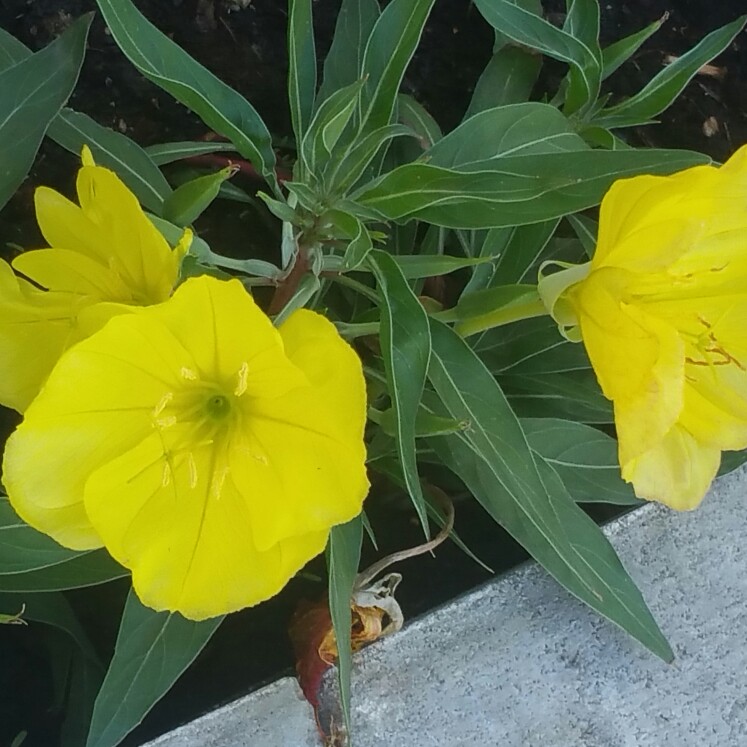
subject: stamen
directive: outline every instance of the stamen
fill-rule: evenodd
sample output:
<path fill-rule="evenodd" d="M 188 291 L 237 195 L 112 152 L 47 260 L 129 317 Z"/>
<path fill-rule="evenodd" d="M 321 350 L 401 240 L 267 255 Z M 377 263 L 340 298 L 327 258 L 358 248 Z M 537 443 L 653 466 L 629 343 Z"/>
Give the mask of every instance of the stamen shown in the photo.
<path fill-rule="evenodd" d="M 248 380 L 248 374 L 249 368 L 248 364 L 245 360 L 241 365 L 238 372 L 238 381 L 237 386 L 234 392 L 237 397 L 241 397 L 246 392 Z"/>
<path fill-rule="evenodd" d="M 216 500 L 220 499 L 225 481 L 229 471 L 229 467 L 226 464 L 217 471 L 212 480 L 210 492 L 210 497 L 215 498 Z"/>
<path fill-rule="evenodd" d="M 190 477 L 190 486 L 192 489 L 196 488 L 198 481 L 198 477 L 197 468 L 193 453 L 189 452 L 187 459 Z"/>
<path fill-rule="evenodd" d="M 168 460 L 164 461 L 162 477 L 162 486 L 167 487 L 171 482 L 172 472 L 170 464 Z"/>
<path fill-rule="evenodd" d="M 153 414 L 154 418 L 157 418 L 163 411 L 172 400 L 174 396 L 173 392 L 166 392 L 161 399 L 154 409 Z"/>

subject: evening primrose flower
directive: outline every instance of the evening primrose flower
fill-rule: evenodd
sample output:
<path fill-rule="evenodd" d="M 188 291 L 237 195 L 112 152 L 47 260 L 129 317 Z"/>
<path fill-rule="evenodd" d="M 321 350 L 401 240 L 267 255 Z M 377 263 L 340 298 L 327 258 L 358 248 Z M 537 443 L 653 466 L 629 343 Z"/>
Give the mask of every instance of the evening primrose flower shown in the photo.
<path fill-rule="evenodd" d="M 602 201 L 597 248 L 591 263 L 546 277 L 540 284 L 559 324 L 582 339 L 605 396 L 613 401 L 622 477 L 633 484 L 637 496 L 679 509 L 692 509 L 700 503 L 719 468 L 721 451 L 747 448 L 747 148 L 740 149 L 723 167 L 699 166 L 668 176 L 641 176 L 616 182 Z"/>
<path fill-rule="evenodd" d="M 102 329 L 64 353 L 6 447 L 2 472 L 10 501 L 23 520 L 70 548 L 82 550 L 104 545 L 115 559 L 132 570 L 133 586 L 143 603 L 158 610 L 172 610 L 197 620 L 237 610 L 273 596 L 310 559 L 323 550 L 331 527 L 357 516 L 368 489 L 363 432 L 366 414 L 365 389 L 360 359 L 326 318 L 309 310 L 296 310 L 277 330 L 237 280 L 224 281 L 204 276 L 187 280 L 167 302 L 113 318 Z"/>
<path fill-rule="evenodd" d="M 134 196 L 112 171 L 95 165 L 89 149 L 85 146 L 76 183 L 80 207 L 52 189 L 41 187 L 35 191 L 35 204 L 38 223 L 49 248 L 24 252 L 11 265 L 22 277 L 16 276 L 6 262 L 0 261 L 0 403 L 23 412 L 36 394 L 63 351 L 101 326 L 111 316 L 128 311 L 130 307 L 160 303 L 169 297 L 178 279 L 180 262 L 188 247 L 191 236 L 187 231 L 174 251 L 145 215 Z"/>

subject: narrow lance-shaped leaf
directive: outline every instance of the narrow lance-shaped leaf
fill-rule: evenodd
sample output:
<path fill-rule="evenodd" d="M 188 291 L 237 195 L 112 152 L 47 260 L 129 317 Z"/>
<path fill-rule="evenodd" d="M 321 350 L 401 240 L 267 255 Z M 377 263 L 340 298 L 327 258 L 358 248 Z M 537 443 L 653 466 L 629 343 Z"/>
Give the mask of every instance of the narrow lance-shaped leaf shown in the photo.
<path fill-rule="evenodd" d="M 437 122 L 424 107 L 411 96 L 404 94 L 399 94 L 397 98 L 398 120 L 410 128 L 420 142 L 421 146 L 424 150 L 431 147 L 443 137 L 442 132 Z"/>
<path fill-rule="evenodd" d="M 124 135 L 102 126 L 86 115 L 64 107 L 59 115 L 52 121 L 46 134 L 62 147 L 79 156 L 84 144 L 91 148 L 96 162 L 115 171 L 145 207 L 155 212 L 160 212 L 163 201 L 171 192 L 170 186 L 156 165 L 142 148 Z M 0 71 L 30 57 L 32 52 L 4 30 L 0 28 Z"/>
<path fill-rule="evenodd" d="M 430 332 L 428 318 L 424 308 L 409 286 L 397 264 L 389 254 L 381 250 L 372 250 L 369 254 L 369 263 L 378 283 L 381 299 L 381 344 L 396 427 L 395 438 L 407 488 L 421 522 L 425 535 L 429 535 L 426 501 L 423 494 L 418 473 L 415 440 L 416 436 L 415 423 L 423 392 L 430 356 Z"/>
<path fill-rule="evenodd" d="M 140 72 L 198 115 L 214 131 L 229 138 L 244 157 L 249 159 L 274 189 L 278 191 L 276 176 L 274 170 L 276 160 L 271 144 L 271 137 L 264 122 L 250 103 L 197 62 L 145 18 L 130 0 L 97 0 L 99 7 L 114 38 L 124 53 Z"/>
<path fill-rule="evenodd" d="M 424 154 L 429 165 L 454 168 L 481 161 L 489 169 L 489 160 L 505 158 L 509 156 L 587 150 L 588 146 L 574 131 L 568 119 L 553 106 L 537 102 L 536 101 L 498 107 L 480 112 L 464 122 L 438 142 Z"/>
<path fill-rule="evenodd" d="M 237 172 L 234 167 L 228 166 L 215 173 L 197 177 L 179 186 L 165 202 L 163 208 L 163 215 L 164 219 L 178 226 L 186 226 L 194 222 L 218 195 L 222 184 Z"/>
<path fill-rule="evenodd" d="M 59 113 L 75 86 L 83 59 L 88 29 L 93 15 L 89 14 L 79 19 L 56 40 L 44 49 L 0 73 L 0 148 L 3 154 L 3 163 L 0 172 L 0 208 L 7 202 L 28 173 L 43 137 L 50 124 Z"/>
<path fill-rule="evenodd" d="M 5 496 L 0 496 L 0 591 L 15 592 L 25 592 L 52 591 L 82 587 L 101 583 L 127 575 L 127 571 L 116 563 L 105 551 L 94 551 L 76 552 L 63 547 L 49 537 L 32 528 L 18 517 Z"/>
<path fill-rule="evenodd" d="M 205 141 L 177 141 L 147 146 L 144 150 L 156 165 L 165 165 L 186 158 L 219 152 L 235 152 L 235 147 L 231 142 Z"/>
<path fill-rule="evenodd" d="M 312 6 L 311 0 L 289 0 L 287 45 L 289 58 L 288 89 L 292 124 L 297 143 L 300 144 L 309 124 L 314 106 L 314 101 L 316 90 L 316 57 L 314 37 Z"/>
<path fill-rule="evenodd" d="M 578 502 L 604 503 L 634 506 L 644 503 L 635 496 L 630 484 L 623 481 L 617 456 L 617 443 L 614 439 L 597 429 L 581 423 L 551 418 L 523 419 L 521 423 L 531 449 L 551 465 L 559 475 L 572 498 Z"/>
<path fill-rule="evenodd" d="M 362 122 L 367 131 L 375 130 L 390 123 L 402 78 L 419 42 L 427 18 L 435 0 L 392 0 L 386 7 L 377 21 L 369 37 L 362 64 L 362 73 L 366 80 L 362 100 Z"/>
<path fill-rule="evenodd" d="M 332 43 L 324 63 L 323 82 L 318 93 L 317 104 L 325 101 L 332 93 L 345 87 L 361 77 L 363 57 L 370 34 L 380 14 L 380 9 L 377 0 L 343 0 L 337 19 Z"/>
<path fill-rule="evenodd" d="M 449 228 L 486 228 L 527 224 L 552 219 L 596 205 L 615 180 L 643 173 L 671 173 L 699 163 L 707 163 L 709 159 L 701 154 L 686 151 L 649 149 L 625 151 L 588 150 L 531 155 L 514 155 L 483 162 L 475 162 L 457 169 L 448 169 L 421 163 L 403 165 L 363 188 L 353 197 L 358 203 L 379 213 L 383 219 L 404 220 L 415 218 Z"/>
<path fill-rule="evenodd" d="M 526 102 L 530 95 L 540 72 L 542 61 L 541 55 L 514 45 L 506 45 L 494 52 L 493 56 L 486 66 L 477 82 L 465 116 L 465 120 L 479 112 L 499 106 Z"/>
<path fill-rule="evenodd" d="M 126 603 L 120 626 L 114 654 L 95 704 L 86 747 L 114 747 L 140 722 L 155 704 L 171 687 L 204 647 L 223 619 L 219 617 L 200 622 L 190 621 L 175 613 L 156 612 L 142 605 L 132 591 Z"/>
<path fill-rule="evenodd" d="M 577 597 L 620 626 L 655 653 L 669 662 L 673 654 L 638 590 L 600 529 L 573 502 L 558 476 L 547 463 L 533 455 L 518 421 L 496 381 L 471 349 L 449 327 L 432 321 L 433 349 L 429 378 L 437 393 L 436 413 L 470 422 L 463 432 L 428 440 L 438 455 L 449 468 L 458 475 L 493 518 L 503 526 L 563 585 Z"/>
<path fill-rule="evenodd" d="M 362 81 L 357 81 L 335 92 L 318 108 L 304 137 L 301 146 L 301 155 L 305 164 L 313 174 L 317 174 L 326 163 L 352 119 L 357 107 L 362 86 Z"/>
<path fill-rule="evenodd" d="M 700 68 L 728 47 L 747 22 L 747 16 L 742 16 L 731 23 L 710 33 L 698 44 L 686 53 L 669 64 L 659 73 L 638 93 L 619 104 L 604 110 L 592 120 L 594 124 L 610 128 L 631 126 L 647 122 L 669 107 Z"/>
<path fill-rule="evenodd" d="M 631 58 L 644 42 L 660 29 L 662 25 L 668 18 L 668 13 L 639 31 L 611 44 L 602 50 L 602 59 L 603 63 L 602 80 L 606 79 L 622 66 L 627 60 Z"/>
<path fill-rule="evenodd" d="M 570 88 L 566 100 L 566 110 L 570 113 L 587 108 L 595 102 L 598 94 L 601 80 L 601 56 L 592 48 L 566 31 L 559 29 L 532 12 L 508 0 L 474 0 L 476 7 L 488 22 L 500 33 L 518 43 L 540 51 L 549 56 L 569 64 L 573 67 Z"/>
<path fill-rule="evenodd" d="M 102 126 L 86 115 L 66 108 L 52 123 L 47 133 L 54 141 L 71 152 L 80 155 L 83 145 L 89 146 L 97 164 L 107 167 L 115 171 L 146 208 L 158 214 L 163 208 L 163 204 L 172 194 L 171 188 L 158 167 L 138 144 L 124 135 Z"/>
<path fill-rule="evenodd" d="M 360 516 L 346 523 L 332 528 L 327 550 L 327 560 L 329 579 L 329 608 L 337 645 L 338 655 L 337 665 L 342 709 L 346 727 L 349 734 L 350 728 L 351 681 L 352 665 L 351 636 L 352 617 L 351 610 L 352 594 L 360 560 L 363 526 Z"/>
<path fill-rule="evenodd" d="M 588 49 L 595 60 L 595 64 L 592 70 L 598 95 L 601 79 L 602 53 L 599 43 L 600 17 L 600 9 L 598 0 L 567 0 L 567 11 L 563 26 L 564 30 Z M 586 83 L 578 80 L 582 73 L 576 68 L 572 66 L 569 73 L 569 84 L 565 93 L 565 111 L 570 114 L 578 109 L 585 111 L 593 107 L 596 102 L 596 96 L 587 98 L 585 93 Z"/>

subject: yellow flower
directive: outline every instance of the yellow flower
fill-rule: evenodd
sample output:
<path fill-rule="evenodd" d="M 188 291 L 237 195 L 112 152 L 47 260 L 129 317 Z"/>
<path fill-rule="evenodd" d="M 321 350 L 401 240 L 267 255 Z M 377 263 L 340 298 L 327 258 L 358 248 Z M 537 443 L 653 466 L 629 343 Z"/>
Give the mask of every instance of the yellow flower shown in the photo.
<path fill-rule="evenodd" d="M 186 232 L 179 246 L 173 250 L 144 214 L 135 197 L 112 171 L 95 165 L 89 149 L 85 147 L 82 155 L 83 165 L 78 174 L 77 187 L 80 207 L 46 186 L 35 190 L 36 218 L 49 248 L 25 252 L 13 260 L 13 268 L 36 285 L 14 275 L 9 265 L 0 259 L 0 403 L 22 412 L 38 392 L 61 353 L 71 345 L 97 329 L 111 316 L 128 311 L 130 306 L 160 303 L 168 298 L 178 279 L 180 262 L 192 236 Z"/>
<path fill-rule="evenodd" d="M 747 448 L 747 182 L 747 148 L 740 149 L 723 167 L 700 166 L 669 176 L 642 176 L 616 182 L 602 201 L 597 249 L 584 279 L 568 288 L 554 312 L 561 324 L 576 324 L 605 396 L 613 401 L 622 474 L 641 498 L 661 502 L 677 509 L 692 509 L 700 503 L 717 472 L 722 451 Z"/>
<path fill-rule="evenodd" d="M 145 605 L 202 619 L 253 605 L 277 593 L 306 562 L 324 549 L 330 528 L 359 514 L 368 486 L 364 463 L 365 386 L 359 358 L 324 317 L 306 310 L 295 311 L 277 330 L 237 280 L 223 281 L 204 276 L 186 281 L 167 302 L 113 318 L 99 331 L 64 353 L 8 443 L 2 468 L 11 504 L 25 521 L 71 548 L 82 549 L 105 545 L 114 558 L 132 570 L 134 588 Z"/>

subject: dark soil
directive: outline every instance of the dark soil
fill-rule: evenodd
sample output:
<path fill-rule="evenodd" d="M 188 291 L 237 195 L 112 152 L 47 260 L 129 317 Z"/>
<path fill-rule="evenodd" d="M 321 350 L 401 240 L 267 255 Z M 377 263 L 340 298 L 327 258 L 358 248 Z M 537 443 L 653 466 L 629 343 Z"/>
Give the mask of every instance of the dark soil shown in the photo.
<path fill-rule="evenodd" d="M 290 127 L 285 95 L 287 20 L 284 1 L 252 0 L 244 10 L 231 11 L 223 0 L 141 0 L 136 3 L 148 17 L 202 63 L 253 102 L 281 146 L 287 143 Z M 305 576 L 293 580 L 282 594 L 259 607 L 229 617 L 195 664 L 126 742 L 132 746 L 292 670 L 292 652 L 285 628 L 299 599 L 323 594 L 324 584 Z M 203 123 L 143 78 L 128 64 L 97 17 L 94 22 L 81 79 L 70 105 L 145 145 L 172 140 L 197 139 L 207 134 Z M 472 5 L 464 0 L 438 0 L 406 82 L 406 89 L 430 110 L 446 131 L 461 121 L 477 77 L 490 56 L 493 35 Z M 698 76 L 675 105 L 661 116 L 661 124 L 636 129 L 630 137 L 641 145 L 698 149 L 721 161 L 747 139 L 747 38 L 743 33 L 716 62 L 718 76 Z M 607 84 L 617 98 L 635 92 L 660 70 L 669 56 L 683 54 L 709 31 L 734 19 L 744 8 L 743 0 L 620 0 L 603 4 L 602 26 L 605 43 L 627 35 L 669 12 L 669 21 Z M 0 630 L 0 744 L 6 744 L 22 727 L 31 731 L 24 747 L 54 747 L 60 714 L 52 708 L 51 674 L 32 627 Z M 402 564 L 405 579 L 397 595 L 408 619 L 486 580 L 490 576 L 453 545 L 439 547 L 436 559 L 428 556 Z M 12 255 L 12 245 L 31 247 L 41 244 L 32 216 L 32 190 L 42 182 L 71 193 L 77 159 L 47 141 L 26 184 L 0 215 L 1 253 Z M 200 221 L 197 228 L 221 253 L 272 257 L 278 236 L 255 212 L 235 203 L 217 202 Z M 74 18 L 96 7 L 92 0 L 0 0 L 0 25 L 36 51 L 48 43 Z M 497 572 L 524 560 L 526 554 L 491 522 L 472 500 L 457 505 L 457 529 L 464 541 Z M 112 652 L 118 615 L 126 593 L 125 584 L 110 584 L 104 588 L 67 594 L 105 661 Z M 421 536 L 408 502 L 385 486 L 377 486 L 367 507 L 383 554 L 419 542 Z M 315 0 L 319 52 L 329 45 L 339 0 Z M 563 67 L 548 61 L 534 97 L 556 84 Z M 563 0 L 545 0 L 549 19 L 562 22 Z M 0 424 L 7 433 L 18 419 L 14 413 L 0 411 Z M 323 562 L 317 559 L 306 570 L 323 578 Z M 259 186 L 246 178 L 237 184 L 252 192 Z M 364 556 L 376 557 L 368 544 Z"/>

